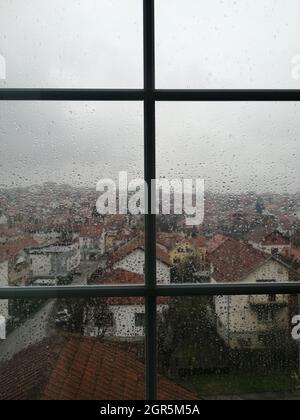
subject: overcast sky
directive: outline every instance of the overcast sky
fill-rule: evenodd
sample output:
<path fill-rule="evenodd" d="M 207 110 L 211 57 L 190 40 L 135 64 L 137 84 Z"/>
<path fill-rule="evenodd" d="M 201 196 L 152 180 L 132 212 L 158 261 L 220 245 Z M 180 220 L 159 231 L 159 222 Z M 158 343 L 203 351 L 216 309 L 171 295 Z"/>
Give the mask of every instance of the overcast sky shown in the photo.
<path fill-rule="evenodd" d="M 156 0 L 157 88 L 300 88 L 300 82 L 292 78 L 291 59 L 300 53 L 300 0 Z M 142 87 L 142 0 L 0 0 L 0 54 L 6 58 L 7 76 L 5 81 L 0 81 L 0 87 L 41 87 L 134 88 Z M 157 105 L 158 175 L 177 177 L 200 177 L 206 180 L 207 188 L 219 191 L 299 191 L 300 121 L 300 106 L 294 103 L 230 104 L 213 103 L 207 104 L 162 104 Z M 128 170 L 132 176 L 143 176 L 143 140 L 142 103 L 0 103 L 0 186 L 28 185 L 49 180 L 93 187 L 99 178 L 116 175 L 118 170 Z"/>

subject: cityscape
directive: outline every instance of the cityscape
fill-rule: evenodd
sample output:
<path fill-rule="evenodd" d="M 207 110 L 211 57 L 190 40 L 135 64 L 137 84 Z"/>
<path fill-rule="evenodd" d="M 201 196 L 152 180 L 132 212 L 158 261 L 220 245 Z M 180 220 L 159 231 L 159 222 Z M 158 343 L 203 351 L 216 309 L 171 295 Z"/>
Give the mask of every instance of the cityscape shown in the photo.
<path fill-rule="evenodd" d="M 157 302 L 159 378 L 159 393 L 162 399 L 251 398 L 267 396 L 299 399 L 299 345 L 292 337 L 292 318 L 299 313 L 299 296 L 289 295 L 188 297 L 184 298 L 160 297 Z M 39 299 L 1 300 L 0 313 L 6 320 L 6 339 L 0 342 L 1 399 L 12 395 L 16 398 L 49 399 L 79 395 L 91 398 L 110 399 L 109 391 L 122 398 L 142 399 L 144 391 L 144 365 L 145 303 L 142 297 L 121 298 Z M 16 287 L 78 285 L 136 285 L 144 283 L 145 258 L 144 239 L 144 215 L 99 215 L 96 208 L 97 191 L 51 182 L 44 184 L 0 190 L 0 287 Z M 245 283 L 298 281 L 300 273 L 300 193 L 266 193 L 222 194 L 207 191 L 205 195 L 205 217 L 202 226 L 186 227 L 184 215 L 157 215 L 156 267 L 158 284 L 191 283 Z M 93 374 L 103 376 L 103 386 L 91 389 L 91 384 L 83 389 L 81 384 L 93 356 L 103 357 L 103 366 L 98 365 Z M 75 357 L 81 353 L 78 363 L 80 374 L 77 386 L 68 387 L 67 380 L 74 366 L 67 363 L 68 357 Z M 132 384 L 124 383 L 115 391 L 114 375 L 129 375 L 127 363 L 131 370 Z M 121 371 L 116 373 L 110 364 L 125 359 Z M 31 373 L 29 381 L 21 366 L 25 359 Z M 21 391 L 12 380 L 13 376 L 22 379 L 24 385 Z M 59 368 L 67 371 L 63 384 L 59 383 Z M 46 362 L 49 366 L 47 374 L 40 376 Z M 39 385 L 34 387 L 32 379 L 39 376 Z M 28 353 L 41 355 L 36 359 L 28 357 Z M 109 377 L 106 387 L 104 373 Z"/>

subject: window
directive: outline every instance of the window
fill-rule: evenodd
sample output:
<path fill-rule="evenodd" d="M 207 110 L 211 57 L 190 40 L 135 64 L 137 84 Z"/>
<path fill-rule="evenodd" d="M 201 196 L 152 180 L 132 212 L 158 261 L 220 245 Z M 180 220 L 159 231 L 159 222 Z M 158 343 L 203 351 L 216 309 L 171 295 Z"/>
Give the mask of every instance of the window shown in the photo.
<path fill-rule="evenodd" d="M 257 317 L 259 322 L 270 322 L 274 321 L 274 314 L 273 309 L 269 308 L 259 308 L 258 311 Z"/>
<path fill-rule="evenodd" d="M 98 164 L 93 151 L 98 151 L 101 159 L 106 146 L 112 154 L 107 156 L 106 169 L 110 172 L 112 163 L 118 166 L 124 157 L 134 166 L 134 174 L 142 175 L 149 185 L 160 174 L 185 171 L 175 166 L 174 150 L 179 148 L 180 159 L 188 161 L 186 175 L 191 175 L 196 164 L 202 163 L 210 177 L 214 176 L 212 147 L 206 133 L 201 134 L 204 118 L 208 119 L 208 131 L 221 132 L 224 111 L 230 123 L 224 130 L 226 136 L 218 147 L 219 165 L 217 169 L 221 189 L 226 189 L 241 177 L 246 186 L 252 180 L 259 186 L 266 176 L 268 185 L 274 184 L 274 174 L 265 169 L 263 157 L 259 160 L 262 170 L 258 174 L 250 164 L 262 150 L 271 169 L 274 164 L 271 158 L 272 146 L 257 129 L 253 113 L 265 122 L 267 133 L 277 132 L 282 137 L 274 146 L 282 155 L 277 154 L 275 175 L 281 192 L 286 190 L 286 183 L 293 188 L 293 193 L 297 194 L 298 131 L 300 91 L 295 80 L 283 81 L 287 70 L 282 68 L 272 79 L 266 71 L 289 61 L 286 45 L 296 51 L 299 27 L 298 22 L 299 3 L 291 0 L 292 8 L 286 8 L 283 1 L 276 2 L 276 8 L 268 14 L 269 7 L 263 7 L 258 0 L 253 8 L 248 1 L 242 6 L 232 1 L 232 14 L 225 15 L 220 2 L 201 2 L 201 10 L 192 9 L 200 2 L 191 0 L 192 8 L 186 7 L 186 2 L 178 0 L 174 2 L 148 0 L 140 1 L 85 1 L 72 3 L 56 14 L 56 8 L 51 9 L 50 19 L 58 24 L 44 28 L 44 16 L 48 15 L 49 5 L 44 9 L 40 2 L 32 0 L 28 9 L 26 0 L 21 2 L 19 14 L 15 0 L 2 7 L 0 23 L 9 33 L 4 39 L 3 53 L 7 55 L 7 81 L 0 80 L 1 122 L 5 116 L 8 122 L 8 135 L 1 124 L 1 147 L 8 159 L 0 162 L 6 184 L 10 184 L 14 192 L 7 213 L 21 223 L 17 216 L 18 203 L 16 199 L 21 195 L 19 181 L 20 177 L 28 178 L 28 167 L 32 167 L 36 182 L 46 178 L 58 171 L 62 173 L 62 177 L 72 177 L 80 183 L 84 177 L 89 177 Z M 63 232 L 64 257 L 59 259 L 57 246 L 51 243 L 55 237 L 55 226 L 50 226 L 43 234 L 50 242 L 42 252 L 38 244 L 30 253 L 30 257 L 37 270 L 48 268 L 52 274 L 55 267 L 56 275 L 51 278 L 54 286 L 11 287 L 7 281 L 7 266 L 1 261 L 0 311 L 7 319 L 10 305 L 26 319 L 32 310 L 37 311 L 37 306 L 47 304 L 46 311 L 51 313 L 51 308 L 63 299 L 72 299 L 71 303 L 60 305 L 53 321 L 62 328 L 70 324 L 80 334 L 70 343 L 66 342 L 63 334 L 54 345 L 56 357 L 61 344 L 67 353 L 69 348 L 83 350 L 82 360 L 90 361 L 87 349 L 93 347 L 94 357 L 101 349 L 106 359 L 112 356 L 107 347 L 96 342 L 82 343 L 86 328 L 84 321 L 90 312 L 95 325 L 89 324 L 96 336 L 102 332 L 105 319 L 110 324 L 111 312 L 119 314 L 114 319 L 123 333 L 128 334 L 136 321 L 142 324 L 142 319 L 133 319 L 126 308 L 138 305 L 145 305 L 145 349 L 134 349 L 137 361 L 137 375 L 126 375 L 136 378 L 138 394 L 127 396 L 156 400 L 162 395 L 161 380 L 157 380 L 158 368 L 166 367 L 168 360 L 158 361 L 157 347 L 159 327 L 168 332 L 168 324 L 161 327 L 157 319 L 157 312 L 165 314 L 172 299 L 179 300 L 198 298 L 201 305 L 194 306 L 194 310 L 186 313 L 190 317 L 205 311 L 207 323 L 203 326 L 211 337 L 211 343 L 216 344 L 213 326 L 217 325 L 224 340 L 218 338 L 221 347 L 224 342 L 250 344 L 251 338 L 235 331 L 235 323 L 253 322 L 253 309 L 244 314 L 245 308 L 249 306 L 249 295 L 296 294 L 300 292 L 300 284 L 294 281 L 274 284 L 241 282 L 240 274 L 246 269 L 244 255 L 249 246 L 241 239 L 251 225 L 251 218 L 244 220 L 240 207 L 239 197 L 233 194 L 229 196 L 230 203 L 234 203 L 235 211 L 230 213 L 230 220 L 220 218 L 217 228 L 235 237 L 227 242 L 228 238 L 221 235 L 210 243 L 210 249 L 228 256 L 238 247 L 239 258 L 228 266 L 225 277 L 220 279 L 218 260 L 207 261 L 202 281 L 192 284 L 189 280 L 193 275 L 193 267 L 197 270 L 197 257 L 192 269 L 178 284 L 165 281 L 159 282 L 159 278 L 165 279 L 166 266 L 170 266 L 168 257 L 162 265 L 162 248 L 157 246 L 156 234 L 162 227 L 171 223 L 148 212 L 143 220 L 132 226 L 132 220 L 126 219 L 130 228 L 143 230 L 142 241 L 134 244 L 138 254 L 138 270 L 128 272 L 128 265 L 135 265 L 121 252 L 121 260 L 113 261 L 115 271 L 113 280 L 97 281 L 103 274 L 101 265 L 95 279 L 92 272 L 90 285 L 80 272 L 78 248 L 81 243 L 73 240 L 76 233 L 77 223 L 72 224 L 73 231 Z M 208 362 L 215 354 L 207 353 L 207 358 L 198 363 L 198 358 L 184 354 L 189 349 L 183 345 L 172 360 L 188 360 L 188 364 L 182 364 L 183 372 L 199 372 L 204 375 L 214 373 L 215 365 Z M 259 219 L 273 219 L 267 210 L 273 207 L 273 196 L 267 196 L 264 203 L 249 190 L 249 195 L 243 198 L 253 210 L 253 204 Z M 194 34 L 199 40 L 200 62 L 196 53 L 192 57 L 178 62 L 186 46 L 176 40 L 187 25 L 192 30 L 184 41 L 194 45 Z M 186 122 L 188 136 L 186 142 L 190 139 L 190 121 L 192 117 L 199 126 L 199 132 L 194 135 L 194 146 L 198 140 L 196 152 L 183 143 L 184 133 L 178 130 Z M 121 235 L 111 233 L 107 243 L 112 251 L 128 244 L 128 234 L 126 228 Z M 174 395 L 167 395 L 169 399 L 190 398 L 201 395 L 193 388 L 192 393 L 180 384 L 176 384 Z M 258 42 L 256 35 L 249 45 L 248 41 L 253 35 L 253 23 L 258 16 L 262 30 L 269 21 L 263 42 Z M 55 189 L 52 181 L 44 194 L 48 207 L 60 218 L 61 205 L 51 202 L 51 192 Z M 106 123 L 100 120 L 105 112 L 115 131 L 115 142 L 111 143 L 112 149 L 108 148 L 111 139 L 106 136 Z M 26 227 L 38 243 L 40 239 L 39 232 L 29 230 L 33 225 L 37 226 L 43 216 L 43 208 Z M 144 85 L 141 89 L 140 45 L 137 41 L 142 32 L 144 36 L 143 43 Z M 58 34 L 60 48 L 56 52 L 52 43 L 53 27 L 60 27 L 68 32 Z M 34 197 L 27 204 L 27 214 L 40 206 L 35 196 L 36 186 L 28 192 Z M 45 336 L 45 328 L 38 329 L 30 324 L 25 339 L 36 334 L 43 340 Z M 184 323 L 180 333 L 186 334 L 188 319 L 179 312 L 172 314 L 171 321 L 179 320 Z M 251 260 L 261 266 L 267 257 L 254 248 Z M 231 305 L 235 296 L 241 296 L 244 303 L 238 315 Z M 239 40 L 235 33 L 241 34 L 248 51 L 242 53 L 239 43 L 232 48 L 232 39 Z M 106 4 L 113 16 L 113 26 L 110 19 L 99 12 L 99 3 Z M 43 171 L 39 171 L 39 161 L 35 161 L 35 152 L 43 150 L 44 161 Z M 119 127 L 109 118 L 114 112 L 124 125 L 124 131 L 120 134 Z M 18 165 L 15 161 L 15 137 L 21 138 Z M 246 28 L 244 24 L 247 7 L 260 13 L 251 12 L 250 27 Z M 257 135 L 262 142 L 257 151 L 249 149 L 248 142 L 257 140 Z M 110 37 L 110 60 L 100 47 Z M 8 229 L 10 221 L 1 209 L 1 228 Z M 137 141 L 140 130 L 141 113 L 143 118 L 144 132 L 143 145 Z M 216 310 L 211 306 L 213 295 L 223 322 L 216 323 Z M 251 135 L 245 137 L 241 130 L 234 131 L 238 122 L 242 122 L 242 128 L 251 130 Z M 165 42 L 170 36 L 174 45 L 179 47 L 175 55 Z M 35 18 L 35 13 L 42 13 L 41 20 L 37 18 L 31 32 L 27 35 L 27 29 Z M 163 140 L 166 133 L 174 134 L 174 142 L 167 145 Z M 283 195 L 283 203 L 290 203 L 293 212 L 298 203 Z M 209 16 L 210 31 L 205 32 L 201 21 Z M 105 28 L 104 41 L 95 34 L 95 28 Z M 52 109 L 53 117 L 49 119 L 43 117 L 45 107 Z M 237 161 L 237 157 L 241 153 L 246 164 L 241 170 Z M 235 57 L 244 54 L 244 62 L 234 67 Z M 233 162 L 231 177 L 225 179 L 224 171 Z M 45 272 L 39 272 L 40 282 L 50 283 Z M 276 117 L 283 119 L 282 127 L 271 125 Z M 72 278 L 62 275 L 66 266 L 72 269 Z M 219 202 L 226 210 L 229 203 L 222 200 L 223 194 L 218 194 Z M 68 217 L 75 216 L 67 200 L 62 205 L 69 209 Z M 17 48 L 23 47 L 31 53 L 24 58 Z M 20 47 L 10 28 L 17 28 L 17 37 L 23 43 Z M 120 55 L 114 53 L 114 46 L 123 42 Z M 68 189 L 64 183 L 57 189 L 65 196 Z M 288 147 L 282 149 L 282 140 L 287 136 L 290 142 Z M 261 320 L 272 318 L 271 312 L 262 312 Z M 63 397 L 71 399 L 77 397 L 67 389 Z M 116 29 L 123 18 L 127 21 L 121 32 Z M 232 330 L 227 328 L 228 316 L 234 318 Z M 64 137 L 56 131 L 59 124 L 66 130 Z M 38 33 L 45 33 L 45 42 L 38 43 Z M 210 268 L 217 278 L 212 282 L 208 281 Z M 148 192 L 148 206 L 150 211 L 152 202 L 151 188 Z M 204 44 L 213 56 L 203 57 Z M 126 360 L 126 355 L 117 353 L 114 360 Z M 199 63 L 206 63 L 202 73 L 203 77 L 199 77 Z M 199 232 L 195 232 L 197 247 L 201 248 Z M 85 160 L 79 172 L 77 163 L 83 156 Z M 227 375 L 228 366 L 220 365 L 222 374 Z M 139 22 L 143 3 L 143 31 Z M 195 78 L 190 78 L 190 71 L 198 68 Z M 37 123 L 39 114 L 43 119 L 43 128 Z M 108 76 L 113 73 L 112 85 L 108 86 Z M 61 163 L 63 151 L 70 157 Z M 164 378 L 163 383 L 167 390 L 170 379 Z M 96 307 L 102 309 L 101 313 L 87 310 Z M 52 397 L 50 384 L 45 396 Z M 44 62 L 47 69 L 39 68 L 37 64 Z M 74 198 L 78 198 L 78 193 L 73 191 L 69 193 Z M 145 264 L 145 281 L 140 281 L 143 276 L 143 264 Z M 11 53 L 18 64 L 12 66 Z M 126 72 L 127 76 L 119 82 L 119 76 Z M 100 119 L 94 119 L 93 106 Z M 85 262 L 89 261 L 89 255 L 82 255 Z M 216 28 L 214 23 L 216 10 L 218 17 Z M 189 112 L 194 106 L 197 112 L 193 115 Z M 213 214 L 215 210 L 213 202 L 209 210 Z M 118 220 L 113 219 L 112 226 L 118 226 Z M 81 202 L 91 199 L 88 193 Z M 44 305 L 40 318 L 45 319 Z M 173 14 L 176 10 L 176 19 L 168 19 Z M 120 7 L 126 3 L 126 14 Z M 42 59 L 46 50 L 48 62 Z M 169 161 L 166 166 L 163 156 L 167 156 Z M 100 13 L 102 26 L 96 18 Z M 86 136 L 82 139 L 81 132 L 86 130 Z M 70 49 L 70 42 L 74 43 L 76 48 Z M 1 204 L 4 198 L 1 184 Z M 256 237 L 250 240 L 257 246 Z M 212 43 L 207 42 L 210 36 L 214 39 Z M 220 61 L 223 65 L 219 67 L 214 64 Z M 96 304 L 97 299 L 101 299 L 101 306 Z M 145 369 L 145 380 L 140 379 Z M 205 380 L 197 385 L 200 390 Z M 25 142 L 32 139 L 31 147 Z M 200 12 L 207 6 L 205 15 Z M 178 221 L 171 219 L 172 224 L 176 225 Z M 112 393 L 105 398 L 115 398 Z M 70 170 L 65 173 L 62 165 Z M 177 19 L 181 19 L 179 31 Z M 168 77 L 176 72 L 176 78 Z M 116 103 L 122 103 L 118 111 Z M 128 113 L 134 117 L 127 120 Z M 285 165 L 290 156 L 290 165 Z M 225 241 L 227 247 L 220 248 Z M 82 306 L 82 299 L 88 302 Z M 219 390 L 224 389 L 223 381 Z M 98 13 L 94 13 L 96 3 Z M 87 394 L 79 394 L 87 399 Z M 86 2 L 88 8 L 83 12 Z M 244 178 L 246 172 L 251 176 Z M 16 324 L 23 321 L 15 319 Z M 75 25 L 78 21 L 84 25 Z M 241 90 L 223 90 L 240 88 Z M 238 389 L 233 386 L 233 393 Z M 92 211 L 90 217 L 96 216 Z M 295 90 L 279 90 L 289 88 Z"/>
<path fill-rule="evenodd" d="M 135 316 L 135 325 L 136 327 L 140 327 L 144 328 L 145 324 L 145 314 L 143 313 L 136 313 Z"/>

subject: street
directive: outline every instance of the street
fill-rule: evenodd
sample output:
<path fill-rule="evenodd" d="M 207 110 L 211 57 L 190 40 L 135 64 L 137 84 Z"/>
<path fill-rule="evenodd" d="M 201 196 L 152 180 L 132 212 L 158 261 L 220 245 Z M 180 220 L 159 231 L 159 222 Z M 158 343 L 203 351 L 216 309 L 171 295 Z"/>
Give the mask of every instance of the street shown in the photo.
<path fill-rule="evenodd" d="M 55 326 L 51 316 L 57 301 L 56 299 L 51 299 L 47 303 L 20 326 L 10 333 L 4 341 L 0 345 L 0 363 L 9 360 L 19 352 L 25 349 L 29 346 L 37 343 L 55 332 Z M 74 279 L 71 285 L 86 285 L 89 277 L 99 266 L 99 261 L 88 261 L 81 263 L 77 270 L 77 271 L 83 274 L 78 275 L 74 275 Z"/>

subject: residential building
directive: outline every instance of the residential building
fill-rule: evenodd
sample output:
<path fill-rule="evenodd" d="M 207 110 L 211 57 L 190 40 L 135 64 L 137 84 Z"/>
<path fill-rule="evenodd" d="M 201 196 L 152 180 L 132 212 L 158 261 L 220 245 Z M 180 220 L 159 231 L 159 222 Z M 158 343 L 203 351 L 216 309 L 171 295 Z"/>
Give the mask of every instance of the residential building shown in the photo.
<path fill-rule="evenodd" d="M 112 314 L 111 322 L 105 336 L 128 340 L 129 339 L 143 339 L 145 333 L 144 329 L 145 313 L 145 303 L 143 298 L 137 297 L 128 297 L 126 298 L 108 298 L 107 301 L 110 313 Z M 93 284 L 118 285 L 135 285 L 144 283 L 144 275 L 138 274 L 122 269 L 116 269 L 100 278 L 94 280 Z M 160 314 L 166 309 L 169 299 L 167 298 L 158 298 L 157 313 Z M 85 331 L 87 335 L 95 336 L 97 333 L 95 326 L 91 324 Z"/>
<path fill-rule="evenodd" d="M 81 257 L 82 260 L 94 260 L 99 258 L 99 257 L 104 255 L 105 251 L 105 231 L 103 227 L 99 225 L 85 225 L 80 227 L 79 238 Z"/>
<path fill-rule="evenodd" d="M 72 273 L 80 264 L 80 252 L 79 239 L 68 242 L 63 242 L 52 245 L 34 248 L 29 250 L 29 255 L 31 259 L 31 276 L 33 279 L 39 277 L 63 277 Z"/>
<path fill-rule="evenodd" d="M 108 268 L 114 270 L 121 269 L 135 273 L 143 276 L 145 269 L 145 259 L 144 240 L 142 236 L 138 236 L 108 256 Z M 160 284 L 170 284 L 171 280 L 170 267 L 172 266 L 172 262 L 168 254 L 157 244 L 156 249 L 157 282 Z"/>
<path fill-rule="evenodd" d="M 204 238 L 198 237 L 186 237 L 183 235 L 178 234 L 158 233 L 157 238 L 157 242 L 165 247 L 173 264 L 178 264 L 183 262 L 191 256 L 195 257 L 199 257 L 203 262 L 206 260 L 206 242 Z"/>
<path fill-rule="evenodd" d="M 269 254 L 279 254 L 291 248 L 291 241 L 289 237 L 288 237 L 280 231 L 276 229 L 258 229 L 253 232 L 247 237 L 248 241 L 253 247 L 258 249 Z"/>
<path fill-rule="evenodd" d="M 220 336 L 230 348 L 257 348 L 264 347 L 269 337 L 275 330 L 286 336 L 289 332 L 289 295 L 281 295 L 271 296 L 267 295 L 257 296 L 219 296 L 214 299 L 214 307 L 217 318 L 217 329 Z M 244 242 L 229 239 L 209 256 L 212 266 L 211 281 L 217 283 L 229 283 L 288 282 L 292 271 L 290 267 L 275 256 L 264 253 Z"/>
<path fill-rule="evenodd" d="M 31 268 L 30 259 L 27 252 L 30 248 L 37 245 L 36 241 L 29 237 L 11 241 L 4 244 L 0 245 L 0 256 L 7 262 L 8 278 L 8 286 L 23 286 L 27 285 L 29 280 Z"/>
<path fill-rule="evenodd" d="M 8 269 L 9 263 L 7 259 L 1 259 L 1 255 L 0 258 L 0 287 L 7 287 L 8 285 Z M 8 300 L 0 300 L 0 315 L 4 317 L 6 320 L 8 317 Z"/>

